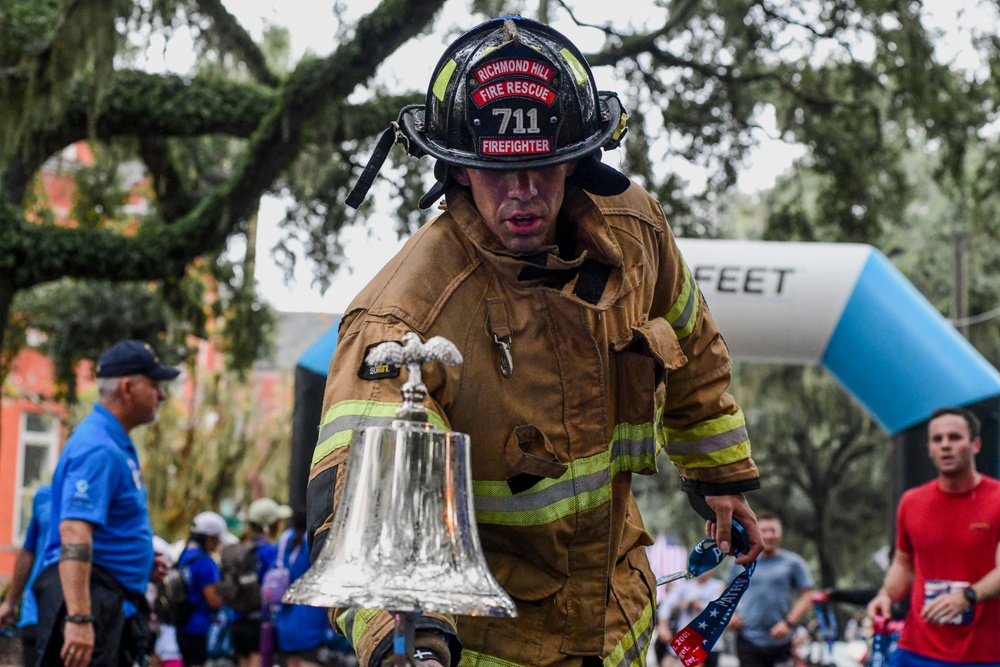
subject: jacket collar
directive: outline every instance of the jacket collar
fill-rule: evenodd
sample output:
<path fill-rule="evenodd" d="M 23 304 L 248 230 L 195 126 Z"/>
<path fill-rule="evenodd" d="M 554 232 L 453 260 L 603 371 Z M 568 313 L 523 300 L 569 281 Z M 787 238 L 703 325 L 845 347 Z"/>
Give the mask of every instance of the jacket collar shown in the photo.
<path fill-rule="evenodd" d="M 564 294 L 598 309 L 605 309 L 617 296 L 623 288 L 622 270 L 623 253 L 606 219 L 594 201 L 580 188 L 567 184 L 559 219 L 572 222 L 568 231 L 575 249 L 572 258 L 560 257 L 558 246 L 548 246 L 531 255 L 514 255 L 502 245 L 500 241 L 489 229 L 476 207 L 468 188 L 456 185 L 447 191 L 447 210 L 462 231 L 500 275 L 508 281 L 523 287 L 539 285 L 560 289 Z"/>

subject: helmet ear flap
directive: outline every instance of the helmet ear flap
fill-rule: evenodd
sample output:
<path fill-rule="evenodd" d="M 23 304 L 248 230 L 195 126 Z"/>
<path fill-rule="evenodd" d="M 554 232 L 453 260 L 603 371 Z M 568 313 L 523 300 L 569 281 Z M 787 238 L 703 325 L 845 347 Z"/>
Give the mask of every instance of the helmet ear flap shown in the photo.
<path fill-rule="evenodd" d="M 627 123 L 627 112 L 621 103 L 616 93 L 602 90 L 599 94 L 602 126 L 609 128 L 614 123 L 614 128 L 600 147 L 604 150 L 613 150 L 618 148 L 628 132 Z"/>

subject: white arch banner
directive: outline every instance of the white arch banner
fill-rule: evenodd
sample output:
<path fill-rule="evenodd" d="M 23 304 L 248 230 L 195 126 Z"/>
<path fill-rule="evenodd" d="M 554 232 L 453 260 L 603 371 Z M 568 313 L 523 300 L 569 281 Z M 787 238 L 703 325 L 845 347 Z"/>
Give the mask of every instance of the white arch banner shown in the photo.
<path fill-rule="evenodd" d="M 830 371 L 890 434 L 923 422 L 938 406 L 966 405 L 1000 394 L 1000 373 L 967 342 L 876 248 L 860 244 L 849 244 L 678 239 L 678 244 L 717 321 L 734 358 L 759 362 L 822 365 Z"/>

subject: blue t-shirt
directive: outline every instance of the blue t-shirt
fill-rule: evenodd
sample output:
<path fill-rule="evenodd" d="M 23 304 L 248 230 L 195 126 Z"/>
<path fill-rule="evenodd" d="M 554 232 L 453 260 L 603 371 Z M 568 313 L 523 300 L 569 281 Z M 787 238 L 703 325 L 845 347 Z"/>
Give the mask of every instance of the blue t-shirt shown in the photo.
<path fill-rule="evenodd" d="M 32 591 L 32 586 L 38 574 L 42 570 L 43 559 L 44 541 L 47 537 L 51 512 L 51 485 L 44 485 L 36 490 L 32 505 L 32 515 L 23 545 L 24 550 L 34 552 L 33 565 L 26 583 L 19 616 L 18 627 L 22 628 L 38 623 L 38 612 L 37 603 Z"/>
<path fill-rule="evenodd" d="M 277 559 L 278 549 L 277 545 L 269 542 L 262 536 L 256 536 L 254 540 L 257 546 L 256 553 L 258 562 L 257 567 L 258 580 L 262 581 L 264 574 L 273 567 Z"/>
<path fill-rule="evenodd" d="M 116 417 L 102 405 L 97 404 L 69 438 L 59 459 L 52 481 L 52 512 L 43 567 L 59 562 L 60 552 L 59 525 L 64 520 L 83 520 L 93 525 L 93 563 L 104 568 L 127 589 L 138 594 L 145 594 L 153 561 L 152 531 L 147 508 L 147 496 L 136 450 L 126 431 Z"/>
<path fill-rule="evenodd" d="M 192 605 L 192 614 L 188 622 L 183 628 L 178 629 L 185 633 L 196 635 L 206 635 L 215 613 L 209 606 L 203 594 L 203 588 L 220 580 L 220 570 L 215 561 L 204 551 L 200 545 L 190 543 L 178 561 L 179 566 L 186 566 L 189 576 L 185 576 L 185 588 L 188 600 Z"/>
<path fill-rule="evenodd" d="M 788 614 L 802 590 L 814 588 L 813 579 L 803 558 L 791 551 L 779 550 L 772 558 L 759 557 L 748 587 L 735 612 L 744 620 L 744 626 L 739 635 L 756 647 L 773 647 L 789 644 L 791 637 L 781 640 L 771 638 L 770 629 Z M 729 571 L 728 581 L 732 581 L 740 573 L 744 571 L 743 566 L 734 564 Z"/>
<path fill-rule="evenodd" d="M 326 608 L 303 605 L 283 604 L 276 611 L 275 622 L 279 650 L 287 652 L 303 651 L 316 648 L 324 644 L 328 632 L 331 628 Z M 289 581 L 294 581 L 307 571 L 310 565 L 309 549 L 304 539 L 297 548 L 292 549 L 290 544 L 294 536 L 294 529 L 287 529 L 279 540 L 278 550 L 282 555 L 281 563 L 290 571 Z"/>

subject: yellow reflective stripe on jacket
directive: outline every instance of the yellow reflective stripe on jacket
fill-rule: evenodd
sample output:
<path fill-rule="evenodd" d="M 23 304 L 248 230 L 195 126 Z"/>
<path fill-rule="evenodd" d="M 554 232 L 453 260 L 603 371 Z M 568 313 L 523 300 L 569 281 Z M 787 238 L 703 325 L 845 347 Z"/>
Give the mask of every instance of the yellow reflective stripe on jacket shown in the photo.
<path fill-rule="evenodd" d="M 663 436 L 659 429 L 654 429 L 654 423 L 635 424 L 623 423 L 616 426 L 613 433 L 612 448 L 615 459 L 623 463 L 616 468 L 633 472 L 655 472 L 657 468 L 656 461 L 657 453 L 663 444 Z"/>
<path fill-rule="evenodd" d="M 649 602 L 644 609 L 640 617 L 632 627 L 620 640 L 611 654 L 602 660 L 604 667 L 643 667 L 652 637 L 654 626 L 653 604 Z M 524 667 L 519 664 L 493 656 L 463 648 L 462 654 L 458 667 Z"/>
<path fill-rule="evenodd" d="M 519 664 L 486 654 L 473 651 L 467 648 L 463 648 L 460 660 L 458 667 L 525 667 Z"/>
<path fill-rule="evenodd" d="M 667 429 L 667 451 L 672 461 L 685 468 L 711 467 L 728 464 L 748 458 L 750 454 L 750 443 L 742 410 L 738 410 L 735 414 L 701 422 L 691 428 L 681 430 Z"/>
<path fill-rule="evenodd" d="M 396 416 L 396 410 L 403 404 L 399 402 L 381 402 L 361 400 L 347 400 L 333 404 L 321 420 L 317 443 L 312 460 L 312 466 L 336 449 L 349 445 L 354 430 L 362 430 L 369 427 L 389 427 Z M 433 411 L 428 410 L 428 421 L 439 429 L 447 429 L 446 422 Z"/>
<path fill-rule="evenodd" d="M 605 451 L 593 456 L 570 462 L 565 473 L 558 479 L 544 478 L 529 489 L 514 495 L 506 481 L 473 481 L 477 522 L 513 526 L 532 526 L 543 525 L 578 512 L 590 510 L 610 501 L 611 495 L 611 451 Z"/>
<path fill-rule="evenodd" d="M 341 614 L 337 619 L 337 624 L 342 634 L 350 640 L 352 646 L 357 646 L 368 624 L 379 612 L 375 609 L 353 608 Z"/>
<path fill-rule="evenodd" d="M 678 338 L 682 339 L 691 334 L 696 323 L 699 303 L 699 290 L 685 262 L 684 267 L 684 284 L 678 297 L 664 318 L 670 323 Z"/>
<path fill-rule="evenodd" d="M 634 425 L 621 423 L 615 430 L 615 440 L 610 449 L 593 456 L 570 462 L 565 473 L 557 479 L 543 478 L 528 490 L 514 494 L 506 481 L 472 481 L 477 522 L 511 526 L 533 526 L 544 525 L 575 513 L 591 510 L 611 500 L 611 476 L 624 471 L 633 472 L 655 470 L 656 445 L 652 424 Z"/>
<path fill-rule="evenodd" d="M 648 603 L 644 609 L 638 620 L 620 640 L 610 655 L 603 659 L 603 667 L 643 667 L 646 661 L 646 657 L 651 640 L 655 623 L 652 603 Z"/>

